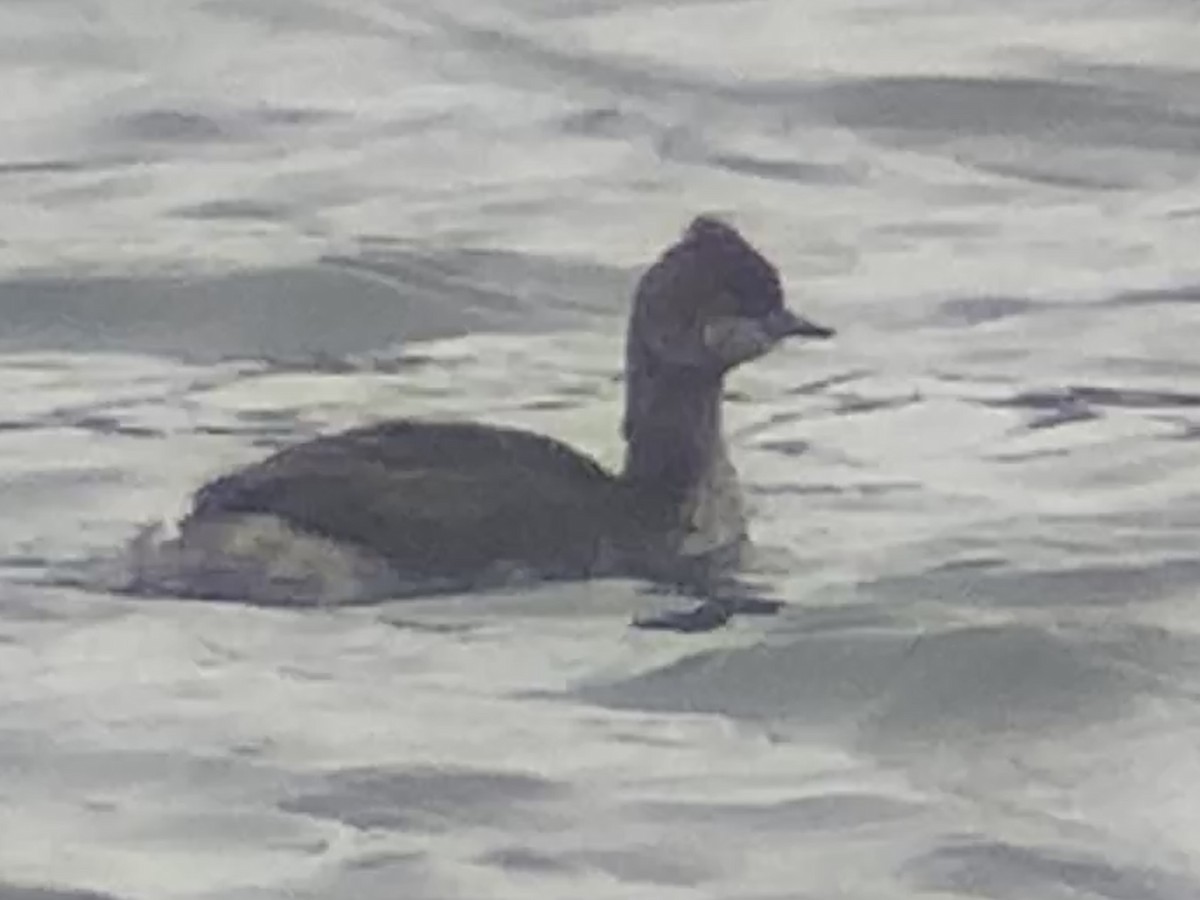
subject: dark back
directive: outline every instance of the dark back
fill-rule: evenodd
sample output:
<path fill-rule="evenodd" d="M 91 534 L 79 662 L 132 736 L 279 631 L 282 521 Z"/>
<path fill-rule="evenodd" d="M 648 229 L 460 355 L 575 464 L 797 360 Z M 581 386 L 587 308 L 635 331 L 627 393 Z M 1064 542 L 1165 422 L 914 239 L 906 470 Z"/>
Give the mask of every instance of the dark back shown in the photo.
<path fill-rule="evenodd" d="M 214 481 L 197 493 L 191 517 L 211 517 L 242 512 L 279 515 L 306 531 L 370 548 L 411 576 L 467 577 L 485 570 L 497 560 L 509 560 L 549 574 L 584 575 L 596 559 L 598 543 L 615 524 L 614 479 L 596 463 L 555 440 L 526 432 L 476 424 L 397 421 L 332 435 L 284 450 L 263 461 Z"/>

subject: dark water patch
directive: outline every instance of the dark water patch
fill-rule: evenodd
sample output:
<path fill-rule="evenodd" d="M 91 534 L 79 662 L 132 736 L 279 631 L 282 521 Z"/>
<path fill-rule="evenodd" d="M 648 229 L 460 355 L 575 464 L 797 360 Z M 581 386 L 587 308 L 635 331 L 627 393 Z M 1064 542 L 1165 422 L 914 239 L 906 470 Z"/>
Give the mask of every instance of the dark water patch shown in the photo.
<path fill-rule="evenodd" d="M 250 440 L 250 446 L 256 449 L 271 452 L 282 449 L 287 446 L 295 442 L 296 438 L 294 435 L 283 435 L 271 433 L 267 433 L 257 435 Z"/>
<path fill-rule="evenodd" d="M 206 11 L 235 20 L 254 23 L 270 29 L 270 33 L 311 32 L 324 37 L 332 35 L 349 35 L 380 40 L 394 40 L 396 36 L 394 30 L 382 28 L 379 20 L 354 13 L 351 9 L 305 0 L 257 0 L 251 5 L 238 0 L 203 0 L 202 5 Z"/>
<path fill-rule="evenodd" d="M 972 557 L 949 561 L 941 564 L 930 571 L 937 572 L 961 572 L 966 571 L 975 572 L 1001 569 L 1007 565 L 1007 561 L 1000 557 Z"/>
<path fill-rule="evenodd" d="M 821 483 L 776 483 L 758 482 L 744 486 L 744 491 L 748 496 L 841 496 L 853 498 L 883 497 L 901 493 L 908 494 L 924 490 L 925 486 L 919 482 L 888 482 L 846 483 L 839 484 Z"/>
<path fill-rule="evenodd" d="M 1200 286 L 1192 285 L 1185 285 L 1168 288 L 1160 288 L 1120 292 L 1105 302 L 1109 305 L 1118 306 L 1134 306 L 1157 305 L 1192 304 L 1200 302 Z"/>
<path fill-rule="evenodd" d="M 977 401 L 995 408 L 1033 409 L 1037 413 L 1023 424 L 1027 430 L 1046 429 L 1096 420 L 1102 417 L 1106 408 L 1151 411 L 1159 410 L 1192 409 L 1200 407 L 1200 395 L 1179 391 L 1147 390 L 1089 386 L 1069 386 L 1061 388 L 1026 391 L 1011 397 Z M 1021 461 L 1029 457 L 1021 454 L 1008 454 L 991 457 L 1001 461 Z M 1183 420 L 1183 432 L 1167 436 L 1176 438 L 1189 436 L 1190 422 Z M 1168 417 L 1171 422 L 1178 423 L 1177 417 Z M 1042 451 L 1048 453 L 1063 451 Z"/>
<path fill-rule="evenodd" d="M 504 824 L 529 818 L 537 804 L 563 796 L 566 788 L 550 780 L 529 775 L 439 767 L 419 767 L 405 770 L 367 768 L 334 772 L 314 789 L 283 800 L 279 807 L 286 811 L 339 821 L 359 829 L 383 829 L 407 832 L 443 832 L 458 827 Z"/>
<path fill-rule="evenodd" d="M 234 427 L 211 426 L 204 429 L 204 433 L 232 435 L 251 440 L 251 445 L 260 446 L 265 443 L 273 446 L 283 443 L 293 443 L 317 437 L 321 430 L 320 426 L 302 420 L 295 410 L 244 410 L 234 414 L 239 424 Z"/>
<path fill-rule="evenodd" d="M 763 179 L 822 185 L 843 185 L 855 183 L 860 180 L 842 166 L 787 160 L 772 160 L 731 153 L 713 153 L 708 160 L 711 165 L 728 171 Z"/>
<path fill-rule="evenodd" d="M 171 214 L 180 218 L 217 221 L 228 220 L 238 221 L 243 220 L 272 222 L 286 219 L 288 214 L 286 207 L 263 202 L 243 199 L 222 199 L 176 208 Z"/>
<path fill-rule="evenodd" d="M 892 634 L 871 630 L 841 632 L 831 629 L 797 638 L 786 644 L 700 652 L 658 669 L 615 682 L 586 685 L 576 690 L 580 698 L 606 707 L 664 712 L 714 713 L 747 720 L 773 720 L 784 718 L 812 729 L 853 725 L 881 692 L 912 644 L 912 634 Z"/>
<path fill-rule="evenodd" d="M 160 438 L 166 435 L 166 431 L 146 426 L 127 424 L 112 416 L 93 414 L 78 417 L 64 418 L 54 417 L 47 425 L 53 427 L 68 427 L 109 436 L 122 436 L 140 438 Z"/>
<path fill-rule="evenodd" d="M 575 409 L 581 406 L 580 400 L 546 398 L 529 401 L 518 405 L 518 409 L 529 411 L 551 411 Z"/>
<path fill-rule="evenodd" d="M 1146 60 L 1134 64 L 1128 63 L 1071 60 L 1059 58 L 1055 61 L 1054 70 L 1069 81 L 1090 83 L 1106 90 L 1116 91 L 1125 96 L 1139 96 L 1148 103 L 1175 110 L 1200 115 L 1200 73 L 1197 69 Z M 1129 2 L 1129 11 L 1139 19 L 1144 15 L 1146 4 L 1139 2 Z M 1191 11 L 1190 0 L 1165 0 L 1164 5 Z"/>
<path fill-rule="evenodd" d="M 96 167 L 92 160 L 53 159 L 45 160 L 13 161 L 0 162 L 0 176 L 11 175 L 50 174 L 64 174 L 90 170 Z"/>
<path fill-rule="evenodd" d="M 403 342 L 456 336 L 471 332 L 547 330 L 595 323 L 596 315 L 614 319 L 624 308 L 632 281 L 628 273 L 596 265 L 514 254 L 395 249 L 361 258 L 337 257 L 320 264 L 210 276 L 133 278 L 25 278 L 0 282 L 0 351 L 62 350 L 88 352 L 135 352 L 177 356 L 202 363 L 237 358 L 302 361 L 362 357 Z"/>
<path fill-rule="evenodd" d="M 388 614 L 381 617 L 381 622 L 387 626 L 398 630 L 421 634 L 434 634 L 455 635 L 465 639 L 479 633 L 488 626 L 472 623 L 428 622 L 405 618 Z"/>
<path fill-rule="evenodd" d="M 1124 664 L 1131 664 L 1161 680 L 1165 691 L 1177 690 L 1187 683 L 1187 690 L 1195 690 L 1195 681 L 1200 675 L 1200 638 L 1195 635 L 1173 632 L 1159 626 L 1131 623 L 1123 625 L 1110 624 L 1094 637 L 1098 645 L 1112 658 Z M 1200 583 L 1196 591 L 1200 595 Z"/>
<path fill-rule="evenodd" d="M 937 569 L 919 575 L 891 577 L 860 585 L 858 589 L 865 599 L 883 603 L 935 602 L 955 606 L 995 607 L 1114 606 L 1155 602 L 1173 597 L 1200 584 L 1200 560 L 1180 559 L 1145 564 L 1081 565 L 1070 569 L 1037 571 Z"/>
<path fill-rule="evenodd" d="M 1062 422 L 1081 421 L 1097 418 L 1100 414 L 1095 407 L 1140 410 L 1200 409 L 1200 394 L 1182 391 L 1153 390 L 1096 386 L 1076 385 L 1055 388 L 1024 391 L 1010 397 L 978 401 L 985 405 L 997 408 L 1031 409 L 1045 414 L 1032 422 L 1030 427 L 1044 427 Z"/>
<path fill-rule="evenodd" d="M 1200 150 L 1200 115 L 1164 108 L 1143 95 L 1090 84 L 1034 78 L 997 78 L 918 76 L 853 79 L 817 89 L 812 101 L 827 111 L 839 123 L 863 132 L 889 132 L 922 141 L 950 141 L 971 135 L 1043 140 L 1050 145 L 1086 147 L 1128 147 L 1193 154 Z"/>
<path fill-rule="evenodd" d="M 1006 464 L 1019 464 L 1042 460 L 1069 457 L 1073 452 L 1071 448 L 1048 448 L 1025 451 L 995 453 L 987 454 L 984 458 L 991 461 Z"/>
<path fill-rule="evenodd" d="M 595 382 L 579 382 L 577 383 L 569 383 L 555 386 L 555 390 L 563 396 L 585 399 L 593 399 L 601 395 L 602 391 Z M 610 384 L 616 381 L 615 374 L 606 378 L 605 382 Z"/>
<path fill-rule="evenodd" d="M 452 369 L 461 366 L 466 360 L 424 355 L 401 348 L 397 353 L 388 353 L 391 348 L 377 352 L 359 353 L 342 356 L 319 352 L 308 357 L 280 358 L 263 361 L 262 371 L 273 374 L 292 373 L 343 375 L 363 374 L 394 375 L 424 368 Z"/>
<path fill-rule="evenodd" d="M 1097 420 L 1103 415 L 1084 403 L 1074 402 L 1066 404 L 1062 407 L 1033 417 L 1025 423 L 1025 428 L 1030 431 L 1044 430 L 1067 425 Z"/>
<path fill-rule="evenodd" d="M 979 401 L 985 405 L 1000 408 L 1024 408 L 1042 411 L 1056 412 L 1080 400 L 1065 388 L 1021 392 L 1011 397 Z"/>
<path fill-rule="evenodd" d="M 153 109 L 120 115 L 107 122 L 108 126 L 118 137 L 139 142 L 197 144 L 225 141 L 234 137 L 228 126 L 207 115 L 179 110 Z"/>
<path fill-rule="evenodd" d="M 207 277 L 130 279 L 110 278 L 88 279 L 44 278 L 0 282 L 0 351 L 61 350 L 83 352 L 131 352 L 170 355 L 200 362 L 218 362 L 232 358 L 309 359 L 325 354 L 338 357 L 385 347 L 398 341 L 452 336 L 486 326 L 487 316 L 457 306 L 452 295 L 405 290 L 330 267 L 314 266 Z"/>
<path fill-rule="evenodd" d="M 884 237 L 896 236 L 904 238 L 932 238 L 936 239 L 991 238 L 997 234 L 997 227 L 993 224 L 974 221 L 958 221 L 950 219 L 919 219 L 914 221 L 890 222 L 878 224 L 871 229 L 874 234 Z"/>
<path fill-rule="evenodd" d="M 16 554 L 0 556 L 0 567 L 21 570 L 41 570 L 51 564 L 51 560 L 40 556 L 20 553 Z"/>
<path fill-rule="evenodd" d="M 199 425 L 192 429 L 193 433 L 213 436 L 228 437 L 242 436 L 246 433 L 245 429 L 233 426 L 213 425 Z"/>
<path fill-rule="evenodd" d="M 253 409 L 236 411 L 236 417 L 241 421 L 256 425 L 267 425 L 294 428 L 300 421 L 296 410 L 274 408 L 276 409 Z"/>
<path fill-rule="evenodd" d="M 560 874 L 578 871 L 578 866 L 559 856 L 526 847 L 508 847 L 489 852 L 478 858 L 481 863 L 508 871 L 525 872 L 543 874 Z"/>
<path fill-rule="evenodd" d="M 762 441 L 756 444 L 757 448 L 789 457 L 798 457 L 810 452 L 812 444 L 808 441 L 799 439 L 789 440 L 779 439 L 775 440 Z"/>
<path fill-rule="evenodd" d="M 121 113 L 104 121 L 102 130 L 118 141 L 149 145 L 199 145 L 238 142 L 250 139 L 265 129 L 296 128 L 327 120 L 333 115 L 330 111 L 297 107 L 277 107 L 262 103 L 256 106 L 213 113 L 182 109 L 152 108 Z"/>
<path fill-rule="evenodd" d="M 778 831 L 791 834 L 853 830 L 891 823 L 910 818 L 925 811 L 921 805 L 867 793 L 829 793 L 824 795 L 761 803 L 703 803 L 666 801 L 641 804 L 638 809 L 648 817 L 667 825 L 680 822 L 709 821 L 750 831 Z"/>
<path fill-rule="evenodd" d="M 380 850 L 366 853 L 351 860 L 347 864 L 348 868 L 365 871 L 369 870 L 392 869 L 397 866 L 406 866 L 426 860 L 426 854 L 419 851 Z"/>
<path fill-rule="evenodd" d="M 830 388 L 850 383 L 870 377 L 875 373 L 870 369 L 859 369 L 846 372 L 834 374 L 826 377 L 803 383 L 790 388 L 785 392 L 789 395 L 807 395 L 823 393 Z"/>
<path fill-rule="evenodd" d="M 0 882 L 0 900 L 118 900 L 116 895 L 97 892 L 82 888 L 35 886 L 26 886 L 5 882 Z"/>
<path fill-rule="evenodd" d="M 833 395 L 835 404 L 831 411 L 834 415 L 853 415 L 884 410 L 899 409 L 920 403 L 925 399 L 920 392 L 915 391 L 908 395 L 888 397 L 870 397 L 852 394 L 843 394 Z"/>
<path fill-rule="evenodd" d="M 258 104 L 253 107 L 244 110 L 241 114 L 244 118 L 271 126 L 291 127 L 318 124 L 347 116 L 345 112 L 324 108 L 289 106 L 275 106 L 267 104 Z"/>
<path fill-rule="evenodd" d="M 978 837 L 956 840 L 925 854 L 907 864 L 904 874 L 908 881 L 920 889 L 997 900 L 1027 900 L 1034 897 L 1093 898 L 1097 900 L 1191 900 L 1200 895 L 1200 882 L 1187 875 L 1146 865 L 1123 865 L 1098 854 L 1050 846 L 1032 847 Z"/>
<path fill-rule="evenodd" d="M 1078 574 L 1000 578 L 987 568 L 945 571 L 915 580 L 880 582 L 861 592 L 859 607 L 869 607 L 876 625 L 832 622 L 818 629 L 819 615 L 798 607 L 793 620 L 813 629 L 763 646 L 702 652 L 630 679 L 581 686 L 578 697 L 604 706 L 655 711 L 706 712 L 753 720 L 783 720 L 800 729 L 861 728 L 861 737 L 876 749 L 923 740 L 974 741 L 982 734 L 1037 732 L 1118 716 L 1137 695 L 1160 690 L 1153 679 L 1116 664 L 1088 634 L 1048 632 L 1026 626 L 956 627 L 941 631 L 914 631 L 912 624 L 889 626 L 879 620 L 879 609 L 912 609 L 937 599 L 954 606 L 992 606 L 1078 602 L 1125 602 L 1138 596 L 1170 591 L 1176 584 L 1147 589 L 1131 572 L 1116 586 L 1099 572 L 1090 579 Z M 1195 587 L 1199 562 L 1191 567 L 1186 584 Z M 1111 591 L 1111 597 L 1090 597 L 1091 589 Z"/>
<path fill-rule="evenodd" d="M 1200 408 L 1200 394 L 1179 391 L 1147 390 L 1090 386 L 1073 386 L 1066 389 L 1074 396 L 1092 404 L 1133 409 L 1188 408 Z"/>
<path fill-rule="evenodd" d="M 607 316 L 623 312 L 634 283 L 633 273 L 582 260 L 563 259 L 506 252 L 464 249 L 453 253 L 421 254 L 395 247 L 385 249 L 375 245 L 356 257 L 330 256 L 323 261 L 392 284 L 399 290 L 427 294 L 462 310 L 479 310 L 487 314 L 486 325 L 471 330 L 503 328 L 505 319 L 519 323 L 523 328 L 579 323 L 579 316 Z"/>
<path fill-rule="evenodd" d="M 656 131 L 660 127 L 645 115 L 639 112 L 614 106 L 601 106 L 575 110 L 562 117 L 558 125 L 564 134 L 620 139 L 627 139 Z"/>
<path fill-rule="evenodd" d="M 877 751 L 922 744 L 970 746 L 982 740 L 1073 730 L 1082 723 L 1119 717 L 1140 692 L 1151 688 L 1153 684 L 1111 664 L 1088 643 L 1027 626 L 1011 625 L 959 628 L 919 637 L 909 648 L 901 664 L 892 671 L 860 734 L 864 746 Z"/>
<path fill-rule="evenodd" d="M 324 265 L 385 280 L 399 290 L 455 296 L 462 304 L 487 306 L 501 312 L 511 312 L 516 302 L 512 293 L 499 285 L 474 279 L 448 260 L 423 258 L 409 254 L 393 252 L 387 255 L 377 253 L 369 256 L 352 257 L 328 254 L 320 259 Z"/>
<path fill-rule="evenodd" d="M 1200 385 L 1200 359 L 1195 360 L 1185 359 L 1177 355 L 1173 358 L 1166 356 L 1157 358 L 1125 353 L 1110 352 L 1105 354 L 1094 354 L 1092 358 L 1097 368 L 1109 373 L 1109 377 L 1114 377 L 1119 373 L 1131 373 L 1136 377 L 1164 378 L 1182 384 L 1192 383 Z"/>
<path fill-rule="evenodd" d="M 1027 298 L 998 296 L 950 298 L 938 304 L 935 320 L 954 325 L 973 326 L 992 322 L 1028 313 L 1040 305 Z"/>
<path fill-rule="evenodd" d="M 204 795 L 215 803 L 245 803 L 247 798 L 279 793 L 285 789 L 288 776 L 282 771 L 244 757 L 203 755 L 189 752 L 186 746 L 160 750 L 111 749 L 92 745 L 78 745 L 48 732 L 0 728 L 0 769 L 14 777 L 33 783 L 51 784 L 64 797 L 86 798 L 93 791 L 107 797 L 129 790 L 137 792 L 161 790 L 174 792 L 179 785 L 203 785 Z M 87 621 L 92 614 L 81 605 L 74 606 L 74 615 L 63 617 L 64 621 L 77 622 L 81 612 Z M 176 697 L 176 705 L 187 706 L 186 698 Z M 115 618 L 110 610 L 105 618 Z"/>
<path fill-rule="evenodd" d="M 1131 172 L 1125 177 L 1111 171 L 1091 175 L 1070 167 L 1070 163 L 1057 160 L 1037 160 L 1024 164 L 984 159 L 980 153 L 969 159 L 963 154 L 958 157 L 965 164 L 972 166 L 979 171 L 1027 182 L 1061 189 L 1099 191 L 1117 191 L 1136 190 L 1142 186 L 1141 171 Z"/>

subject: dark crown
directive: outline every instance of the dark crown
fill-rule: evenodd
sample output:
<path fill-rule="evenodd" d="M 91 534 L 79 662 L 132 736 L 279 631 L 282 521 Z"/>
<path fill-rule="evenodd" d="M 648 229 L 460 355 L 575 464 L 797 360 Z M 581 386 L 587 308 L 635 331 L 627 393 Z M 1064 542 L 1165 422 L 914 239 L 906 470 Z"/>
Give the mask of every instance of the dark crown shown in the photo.
<path fill-rule="evenodd" d="M 752 318 L 763 317 L 782 308 L 783 294 L 777 269 L 732 226 L 712 215 L 700 215 L 691 222 L 679 245 L 691 250 L 690 255 L 708 270 L 715 281 L 737 298 L 740 314 Z"/>

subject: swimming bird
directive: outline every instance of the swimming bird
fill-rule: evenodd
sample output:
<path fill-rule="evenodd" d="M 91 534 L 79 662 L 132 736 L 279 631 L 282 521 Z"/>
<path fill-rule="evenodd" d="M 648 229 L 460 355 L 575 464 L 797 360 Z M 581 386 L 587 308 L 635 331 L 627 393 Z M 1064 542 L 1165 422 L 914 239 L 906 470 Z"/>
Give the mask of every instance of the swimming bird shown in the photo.
<path fill-rule="evenodd" d="M 736 562 L 748 534 L 737 478 L 722 435 L 721 404 L 724 379 L 734 368 L 762 356 L 790 337 L 828 338 L 834 332 L 786 308 L 778 270 L 729 223 L 703 214 L 644 273 L 636 285 L 625 350 L 624 466 L 615 474 L 558 440 L 532 432 L 478 423 L 393 420 L 316 438 L 215 479 L 198 490 L 175 538 L 143 557 L 137 588 L 218 599 L 271 603 L 343 602 L 475 588 L 521 578 L 570 579 L 623 575 L 670 581 L 699 579 Z"/>

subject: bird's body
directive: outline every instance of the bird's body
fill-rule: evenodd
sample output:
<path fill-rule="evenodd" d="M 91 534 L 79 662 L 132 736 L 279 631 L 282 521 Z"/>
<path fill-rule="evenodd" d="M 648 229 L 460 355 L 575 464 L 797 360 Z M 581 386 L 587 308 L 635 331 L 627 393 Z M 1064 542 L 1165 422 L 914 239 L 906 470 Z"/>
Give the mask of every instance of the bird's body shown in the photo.
<path fill-rule="evenodd" d="M 642 276 L 629 326 L 626 357 L 625 465 L 619 474 L 609 473 L 591 458 L 548 436 L 482 424 L 398 420 L 363 427 L 301 443 L 215 480 L 198 490 L 174 540 L 156 546 L 141 569 L 141 586 L 208 597 L 266 602 L 339 602 L 471 587 L 519 577 L 580 578 L 620 574 L 671 579 L 691 577 L 735 556 L 746 537 L 740 494 L 720 429 L 723 377 L 735 366 L 761 355 L 790 333 L 824 337 L 831 333 L 784 310 L 776 270 L 731 227 L 703 216 Z"/>

